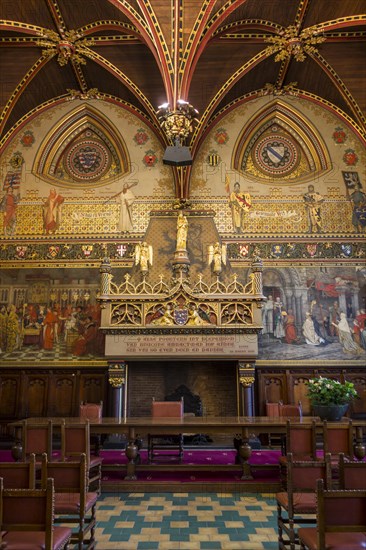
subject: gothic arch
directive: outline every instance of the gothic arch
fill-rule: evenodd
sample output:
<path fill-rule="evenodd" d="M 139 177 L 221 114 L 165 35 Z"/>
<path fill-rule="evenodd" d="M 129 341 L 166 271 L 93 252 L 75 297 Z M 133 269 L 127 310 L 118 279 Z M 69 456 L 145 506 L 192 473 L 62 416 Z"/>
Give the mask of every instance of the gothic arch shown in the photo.
<path fill-rule="evenodd" d="M 85 104 L 66 114 L 58 123 L 56 127 L 52 127 L 44 139 L 36 155 L 33 167 L 33 173 L 49 183 L 67 187 L 80 187 L 104 185 L 129 172 L 130 163 L 127 148 L 119 131 L 103 113 L 91 106 Z"/>
<path fill-rule="evenodd" d="M 278 185 L 298 183 L 309 180 L 331 169 L 331 160 L 326 146 L 321 136 L 315 127 L 303 115 L 290 105 L 276 99 L 257 112 L 245 126 L 240 134 L 233 151 L 232 165 L 234 169 L 242 173 L 247 177 L 259 180 L 263 183 L 273 184 L 274 179 Z"/>

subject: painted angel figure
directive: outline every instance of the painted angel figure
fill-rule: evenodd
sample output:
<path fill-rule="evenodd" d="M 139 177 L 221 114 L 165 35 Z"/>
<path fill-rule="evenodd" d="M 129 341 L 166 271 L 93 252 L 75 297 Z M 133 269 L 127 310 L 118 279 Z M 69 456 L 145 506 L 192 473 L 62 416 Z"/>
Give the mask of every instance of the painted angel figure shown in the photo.
<path fill-rule="evenodd" d="M 213 264 L 213 273 L 220 274 L 222 270 L 222 265 L 226 265 L 227 257 L 227 248 L 225 244 L 221 245 L 218 241 L 215 244 L 208 247 L 208 265 Z"/>
<path fill-rule="evenodd" d="M 135 265 L 139 265 L 141 273 L 145 274 L 149 271 L 149 266 L 153 266 L 153 249 L 151 245 L 149 245 L 145 242 L 139 243 L 135 246 L 135 250 L 134 254 L 135 258 Z"/>

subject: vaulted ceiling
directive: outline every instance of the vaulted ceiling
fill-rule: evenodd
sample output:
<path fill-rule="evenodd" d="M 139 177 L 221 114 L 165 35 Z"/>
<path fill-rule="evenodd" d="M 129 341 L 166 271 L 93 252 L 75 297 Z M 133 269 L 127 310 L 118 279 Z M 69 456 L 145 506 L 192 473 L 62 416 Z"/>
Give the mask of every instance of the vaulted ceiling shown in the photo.
<path fill-rule="evenodd" d="M 174 106 L 178 99 L 188 100 L 199 112 L 197 126 L 188 144 L 194 153 L 212 122 L 249 97 L 266 94 L 278 95 L 292 93 L 323 105 L 337 112 L 365 139 L 366 133 L 366 0 L 9 0 L 0 2 L 1 145 L 5 145 L 15 129 L 20 127 L 31 115 L 71 97 L 101 97 L 132 110 L 148 124 L 162 142 L 168 143 L 155 114 L 161 104 L 167 102 Z"/>

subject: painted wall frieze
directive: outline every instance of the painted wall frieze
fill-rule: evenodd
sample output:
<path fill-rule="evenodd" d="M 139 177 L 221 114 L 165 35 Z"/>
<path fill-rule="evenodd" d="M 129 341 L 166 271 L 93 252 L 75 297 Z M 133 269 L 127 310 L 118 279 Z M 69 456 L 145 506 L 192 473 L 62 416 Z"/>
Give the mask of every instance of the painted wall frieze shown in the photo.
<path fill-rule="evenodd" d="M 101 259 L 105 256 L 108 255 L 116 266 L 121 267 L 130 267 L 133 261 L 134 243 L 122 241 L 102 242 L 88 241 L 73 243 L 56 240 L 52 242 L 40 242 L 34 241 L 7 243 L 0 244 L 0 258 L 3 268 L 20 267 L 59 267 L 64 266 L 83 267 L 87 266 L 92 267 L 99 267 Z"/>
<path fill-rule="evenodd" d="M 254 242 L 248 241 L 227 242 L 227 251 L 228 257 L 233 265 L 249 260 L 255 253 L 259 254 L 261 258 L 265 259 L 266 264 L 284 261 L 290 262 L 294 260 L 299 261 L 304 264 L 317 262 L 321 263 L 328 262 L 337 262 L 337 265 L 342 265 L 338 262 L 346 263 L 350 261 L 355 262 L 366 258 L 366 244 L 364 239 L 348 241 L 317 241 L 313 240 L 303 241 L 290 241 Z"/>

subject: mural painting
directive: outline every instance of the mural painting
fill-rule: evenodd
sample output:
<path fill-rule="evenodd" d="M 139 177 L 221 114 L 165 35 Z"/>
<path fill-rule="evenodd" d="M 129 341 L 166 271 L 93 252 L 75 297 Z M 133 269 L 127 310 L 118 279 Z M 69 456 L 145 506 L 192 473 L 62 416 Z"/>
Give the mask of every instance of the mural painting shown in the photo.
<path fill-rule="evenodd" d="M 42 361 L 61 361 L 67 359 L 87 359 L 104 356 L 104 335 L 99 331 L 100 321 L 100 307 L 95 298 L 97 285 L 81 281 L 80 274 L 72 274 L 76 279 L 65 278 L 64 273 L 53 270 L 57 278 L 53 280 L 50 275 L 43 273 L 38 276 L 32 272 L 23 270 L 17 283 L 1 285 L 0 293 L 3 299 L 12 294 L 16 303 L 9 305 L 2 303 L 0 311 L 0 361 L 11 361 L 33 360 Z M 96 271 L 95 278 L 99 277 Z"/>
<path fill-rule="evenodd" d="M 0 365 L 14 361 L 104 361 L 104 337 L 100 330 L 100 312 L 98 297 L 101 261 L 108 256 L 117 281 L 138 268 L 150 277 L 171 276 L 171 263 L 177 243 L 177 216 L 180 238 L 188 252 L 192 280 L 202 274 L 223 279 L 234 274 L 244 283 L 248 280 L 249 266 L 256 255 L 262 259 L 265 302 L 262 309 L 262 331 L 259 337 L 259 361 L 301 361 L 366 362 L 366 272 L 365 268 L 366 196 L 366 151 L 354 133 L 341 127 L 339 119 L 320 107 L 295 99 L 259 97 L 253 101 L 244 102 L 210 128 L 195 158 L 186 197 L 175 190 L 171 167 L 162 164 L 164 148 L 141 118 L 100 98 L 82 102 L 76 107 L 68 101 L 27 123 L 8 145 L 1 159 L 0 234 Z M 351 149 L 359 160 L 358 170 L 350 162 Z M 151 226 L 153 216 L 162 220 L 160 225 Z M 177 211 L 187 212 L 188 227 L 184 216 Z"/>
<path fill-rule="evenodd" d="M 264 271 L 264 277 L 268 279 L 264 290 L 267 298 L 262 310 L 262 318 L 263 328 L 259 345 L 259 358 L 278 361 L 289 360 L 309 360 L 360 361 L 364 363 L 366 359 L 366 268 L 355 271 L 350 269 L 310 268 L 303 270 L 289 268 L 287 269 L 274 269 L 269 272 Z M 293 286 L 296 279 L 299 286 Z"/>
<path fill-rule="evenodd" d="M 301 269 L 272 267 L 264 270 L 264 293 L 267 299 L 262 308 L 262 319 L 263 329 L 259 337 L 259 359 L 280 362 L 288 360 L 332 360 L 336 362 L 358 361 L 366 362 L 366 269 L 329 269 L 305 268 Z M 63 270 L 53 270 L 49 277 L 43 276 L 43 282 L 34 278 L 34 271 L 22 271 L 19 281 L 0 287 L 0 296 L 14 295 L 17 304 L 2 303 L 0 311 L 0 362 L 25 361 L 32 359 L 39 361 L 85 360 L 90 361 L 104 357 L 104 335 L 99 331 L 101 310 L 97 300 L 99 280 L 99 269 L 91 269 L 87 273 L 83 270 L 67 270 L 67 280 Z M 207 259 L 217 274 L 229 267 L 230 259 L 223 262 L 222 251 L 219 251 L 220 261 L 215 260 L 212 246 Z M 131 270 L 115 269 L 115 281 L 122 281 L 125 274 Z M 244 281 L 247 275 L 247 268 L 234 269 Z M 131 269 L 137 260 L 135 251 L 130 250 Z M 150 244 L 150 261 L 152 261 L 152 248 Z"/>

